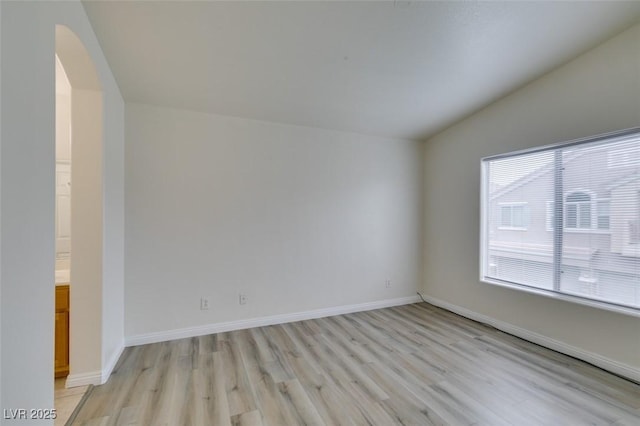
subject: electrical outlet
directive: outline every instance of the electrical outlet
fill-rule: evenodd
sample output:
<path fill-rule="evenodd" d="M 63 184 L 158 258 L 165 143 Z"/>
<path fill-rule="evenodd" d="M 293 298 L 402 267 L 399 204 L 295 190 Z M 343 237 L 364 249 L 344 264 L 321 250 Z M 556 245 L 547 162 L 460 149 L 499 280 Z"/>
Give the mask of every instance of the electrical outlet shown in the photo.
<path fill-rule="evenodd" d="M 208 310 L 209 308 L 209 299 L 204 297 L 202 297 L 200 301 L 200 309 L 203 310 Z"/>
<path fill-rule="evenodd" d="M 242 305 L 246 304 L 247 302 L 247 295 L 243 294 L 239 294 L 239 304 Z"/>
<path fill-rule="evenodd" d="M 385 282 L 385 286 L 386 288 L 390 288 L 392 284 L 392 281 L 389 279 L 388 278 Z"/>

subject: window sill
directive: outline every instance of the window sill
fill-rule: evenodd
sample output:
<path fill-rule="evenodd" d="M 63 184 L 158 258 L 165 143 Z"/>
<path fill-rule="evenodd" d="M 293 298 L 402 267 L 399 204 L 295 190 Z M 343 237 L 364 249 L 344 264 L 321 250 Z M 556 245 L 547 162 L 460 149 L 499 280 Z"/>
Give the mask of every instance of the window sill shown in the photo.
<path fill-rule="evenodd" d="M 498 230 L 503 230 L 520 231 L 527 231 L 528 229 L 529 228 L 517 227 L 498 227 Z"/>
<path fill-rule="evenodd" d="M 640 308 L 635 308 L 586 298 L 574 295 L 563 293 L 559 293 L 549 290 L 536 288 L 485 277 L 481 277 L 480 282 L 488 284 L 508 288 L 527 293 L 534 294 L 582 305 L 613 312 L 640 318 Z"/>
<path fill-rule="evenodd" d="M 575 229 L 568 228 L 564 228 L 563 231 L 564 233 L 577 234 L 596 234 L 609 235 L 611 234 L 611 230 L 594 229 L 581 229 L 577 228 Z M 553 230 L 548 228 L 547 227 L 547 232 L 553 232 Z"/>

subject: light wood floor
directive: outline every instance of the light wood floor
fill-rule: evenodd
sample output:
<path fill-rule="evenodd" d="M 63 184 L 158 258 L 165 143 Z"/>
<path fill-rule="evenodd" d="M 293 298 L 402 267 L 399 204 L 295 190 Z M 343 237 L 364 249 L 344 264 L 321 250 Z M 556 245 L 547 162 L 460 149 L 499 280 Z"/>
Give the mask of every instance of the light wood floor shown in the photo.
<path fill-rule="evenodd" d="M 427 304 L 423 303 L 398 307 L 127 348 L 107 384 L 94 388 L 76 419 L 74 425 L 317 425 L 327 424 L 346 425 L 422 425 L 439 424 L 462 425 L 640 425 L 640 386 L 582 362 L 532 344 Z"/>
<path fill-rule="evenodd" d="M 61 426 L 65 425 L 88 388 L 88 386 L 83 386 L 65 389 L 66 378 L 60 378 L 55 380 L 54 385 L 54 405 L 57 415 L 54 424 L 56 426 Z"/>

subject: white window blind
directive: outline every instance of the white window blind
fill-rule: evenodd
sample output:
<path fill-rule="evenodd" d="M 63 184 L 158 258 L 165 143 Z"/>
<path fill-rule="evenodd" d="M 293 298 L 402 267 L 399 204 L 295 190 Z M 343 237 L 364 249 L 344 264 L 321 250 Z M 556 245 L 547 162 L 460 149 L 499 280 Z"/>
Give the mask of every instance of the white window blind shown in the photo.
<path fill-rule="evenodd" d="M 611 305 L 640 310 L 640 161 L 634 161 L 640 158 L 640 129 L 527 151 L 482 159 L 482 209 L 481 280 L 488 282 L 538 290 Z"/>

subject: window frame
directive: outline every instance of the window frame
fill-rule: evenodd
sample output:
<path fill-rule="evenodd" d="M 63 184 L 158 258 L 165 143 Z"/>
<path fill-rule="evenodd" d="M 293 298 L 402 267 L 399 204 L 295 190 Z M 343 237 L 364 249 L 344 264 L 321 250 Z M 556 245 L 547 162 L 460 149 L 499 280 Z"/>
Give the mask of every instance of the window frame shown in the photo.
<path fill-rule="evenodd" d="M 554 290 L 550 290 L 502 280 L 487 276 L 485 269 L 488 265 L 489 254 L 487 249 L 488 235 L 487 217 L 489 204 L 489 176 L 486 165 L 491 161 L 562 148 L 589 143 L 605 142 L 612 139 L 631 138 L 640 137 L 640 126 L 629 129 L 542 146 L 483 157 L 480 163 L 481 168 L 480 191 L 480 231 L 479 282 L 517 290 L 523 292 L 615 312 L 640 318 L 640 308 L 617 304 L 613 302 L 589 298 L 578 295 L 560 292 L 555 284 Z M 561 234 L 565 232 L 581 232 L 610 233 L 611 223 L 608 229 L 598 229 L 598 222 L 599 217 L 598 205 L 599 201 L 609 201 L 609 198 L 595 198 L 591 196 L 591 229 L 567 229 L 562 226 L 562 221 L 560 227 L 554 226 L 549 230 L 548 225 L 548 213 L 549 205 L 553 206 L 555 200 L 547 201 L 546 205 L 547 211 L 545 229 Z M 577 189 L 570 191 L 566 194 L 556 193 L 556 200 L 563 202 L 562 216 L 565 217 L 564 208 L 567 194 L 581 191 Z M 559 279 L 554 278 L 554 283 L 559 283 Z M 556 240 L 554 246 L 559 246 Z"/>

